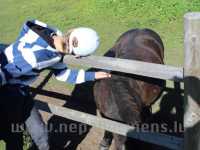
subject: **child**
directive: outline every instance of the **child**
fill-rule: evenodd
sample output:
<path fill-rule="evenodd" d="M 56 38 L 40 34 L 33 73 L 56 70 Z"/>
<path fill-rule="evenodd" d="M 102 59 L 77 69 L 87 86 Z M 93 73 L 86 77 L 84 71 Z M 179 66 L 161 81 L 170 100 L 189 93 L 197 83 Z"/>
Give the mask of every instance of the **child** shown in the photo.
<path fill-rule="evenodd" d="M 37 20 L 28 21 L 24 24 L 17 40 L 4 50 L 0 55 L 0 62 L 1 66 L 0 75 L 0 83 L 2 86 L 0 89 L 0 117 L 4 119 L 7 125 L 0 126 L 0 130 L 6 131 L 7 143 L 10 143 L 7 148 L 8 149 L 22 150 L 21 145 L 17 144 L 16 139 L 10 138 L 12 133 L 11 128 L 11 124 L 16 123 L 21 123 L 25 122 L 27 129 L 37 146 L 39 150 L 48 150 L 49 146 L 47 133 L 45 132 L 46 128 L 37 109 L 35 108 L 31 97 L 27 88 L 38 76 L 43 69 L 50 68 L 54 71 L 54 74 L 57 80 L 74 84 L 77 84 L 97 79 L 108 78 L 112 76 L 108 73 L 104 72 L 89 72 L 82 70 L 76 70 L 67 68 L 66 64 L 62 63 L 62 60 L 65 54 L 71 54 L 77 57 L 86 56 L 94 52 L 99 47 L 99 38 L 97 34 L 93 29 L 81 27 L 82 28 L 75 28 L 69 31 L 64 35 L 58 30 L 49 26 L 44 23 Z M 13 109 L 11 111 L 10 109 L 11 104 Z M 16 115 L 19 117 L 11 117 Z"/>

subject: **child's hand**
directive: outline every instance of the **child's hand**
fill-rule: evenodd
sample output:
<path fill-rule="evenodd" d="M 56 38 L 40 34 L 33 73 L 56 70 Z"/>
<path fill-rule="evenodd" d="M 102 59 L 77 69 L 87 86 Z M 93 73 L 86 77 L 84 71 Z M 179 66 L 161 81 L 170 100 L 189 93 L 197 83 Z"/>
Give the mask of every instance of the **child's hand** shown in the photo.
<path fill-rule="evenodd" d="M 111 76 L 111 74 L 110 73 L 102 72 L 95 72 L 95 79 L 97 79 L 110 78 Z"/>

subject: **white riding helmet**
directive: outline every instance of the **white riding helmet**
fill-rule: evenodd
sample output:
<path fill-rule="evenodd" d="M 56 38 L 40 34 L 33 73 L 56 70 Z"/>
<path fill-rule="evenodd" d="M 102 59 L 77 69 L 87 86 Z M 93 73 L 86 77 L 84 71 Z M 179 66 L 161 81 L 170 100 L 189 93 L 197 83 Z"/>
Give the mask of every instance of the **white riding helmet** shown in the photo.
<path fill-rule="evenodd" d="M 80 28 L 75 28 L 71 33 L 69 39 L 69 53 L 74 53 L 76 55 L 82 56 L 86 56 L 92 54 L 98 47 L 100 42 L 99 41 L 99 37 L 97 33 L 97 32 L 90 28 L 82 27 L 78 27 Z M 73 39 L 76 38 L 77 40 L 77 44 L 75 47 L 73 44 Z"/>

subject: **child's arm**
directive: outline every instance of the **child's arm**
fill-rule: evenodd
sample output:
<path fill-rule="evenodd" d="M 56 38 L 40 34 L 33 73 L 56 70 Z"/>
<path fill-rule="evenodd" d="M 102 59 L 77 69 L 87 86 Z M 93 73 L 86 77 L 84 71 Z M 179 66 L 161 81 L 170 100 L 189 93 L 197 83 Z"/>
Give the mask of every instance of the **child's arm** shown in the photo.
<path fill-rule="evenodd" d="M 107 73 L 103 72 L 97 72 L 85 71 L 82 69 L 78 70 L 74 69 L 68 69 L 65 64 L 61 63 L 59 63 L 55 65 L 51 68 L 54 69 L 54 73 L 56 77 L 57 80 L 70 83 L 71 84 L 78 84 L 88 81 L 94 81 L 96 79 L 108 78 L 112 76 L 111 75 Z"/>

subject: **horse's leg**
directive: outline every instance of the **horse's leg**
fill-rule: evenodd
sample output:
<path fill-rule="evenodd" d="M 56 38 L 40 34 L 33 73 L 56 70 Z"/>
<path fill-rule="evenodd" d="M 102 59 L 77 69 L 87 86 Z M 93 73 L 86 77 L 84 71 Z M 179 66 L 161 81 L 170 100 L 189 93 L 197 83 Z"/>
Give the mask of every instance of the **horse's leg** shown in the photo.
<path fill-rule="evenodd" d="M 105 131 L 104 134 L 104 136 L 101 142 L 100 141 L 99 150 L 109 150 L 109 148 L 112 142 L 113 136 L 113 134 L 111 132 L 107 131 Z"/>
<path fill-rule="evenodd" d="M 125 144 L 127 139 L 125 136 L 117 135 L 119 134 L 114 134 L 114 141 L 115 145 L 114 150 L 126 150 Z"/>

